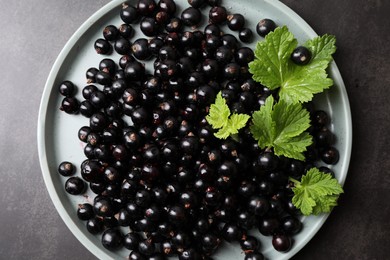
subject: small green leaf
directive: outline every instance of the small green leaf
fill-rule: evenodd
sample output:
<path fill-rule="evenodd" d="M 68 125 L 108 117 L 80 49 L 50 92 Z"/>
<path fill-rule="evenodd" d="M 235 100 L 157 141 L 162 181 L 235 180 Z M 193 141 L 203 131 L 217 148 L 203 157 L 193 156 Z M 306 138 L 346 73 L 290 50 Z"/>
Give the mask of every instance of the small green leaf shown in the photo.
<path fill-rule="evenodd" d="M 213 129 L 217 129 L 226 126 L 230 114 L 230 110 L 226 103 L 226 101 L 222 96 L 221 92 L 219 92 L 216 97 L 215 103 L 210 106 L 209 113 L 206 117 L 207 122 L 211 125 Z"/>
<path fill-rule="evenodd" d="M 333 85 L 333 80 L 329 78 L 326 69 L 331 61 L 336 48 L 335 43 L 335 37 L 331 35 L 325 35 L 320 37 L 316 37 L 308 41 L 304 45 L 312 52 L 312 57 L 309 63 L 303 66 L 293 63 L 289 57 L 298 44 L 292 33 L 288 31 L 287 26 L 276 28 L 276 29 L 265 37 L 265 40 L 257 43 L 255 51 L 255 59 L 249 65 L 249 70 L 253 75 L 253 79 L 258 82 L 273 90 L 279 88 L 279 94 L 281 99 L 291 103 L 304 102 L 312 100 L 314 94 L 319 93 Z"/>
<path fill-rule="evenodd" d="M 259 146 L 263 149 L 273 147 L 276 155 L 283 156 L 300 160 L 305 160 L 303 153 L 312 142 L 312 137 L 306 131 L 310 125 L 310 121 L 309 112 L 299 103 L 288 103 L 282 100 L 274 105 L 274 100 L 272 96 L 269 96 L 266 100 L 265 105 L 261 107 L 259 111 L 255 111 L 252 116 L 252 123 L 250 130 L 254 139 L 258 141 Z"/>
<path fill-rule="evenodd" d="M 226 103 L 226 100 L 222 96 L 221 92 L 219 92 L 216 98 L 215 103 L 210 106 L 209 114 L 206 117 L 207 122 L 211 125 L 213 129 L 218 129 L 218 131 L 214 134 L 217 138 L 221 139 L 225 139 L 233 135 L 237 134 L 239 129 L 243 128 L 246 124 L 250 117 L 249 115 L 243 114 L 234 114 L 230 115 L 230 110 Z"/>
<path fill-rule="evenodd" d="M 329 174 L 321 172 L 316 168 L 311 168 L 306 174 L 302 176 L 301 181 L 293 180 L 295 187 L 292 188 L 294 194 L 292 201 L 295 207 L 299 208 L 304 215 L 308 215 L 312 214 L 317 215 L 321 213 L 327 213 L 331 211 L 333 207 L 337 205 L 337 201 L 340 194 L 343 193 L 343 189 L 337 180 Z"/>

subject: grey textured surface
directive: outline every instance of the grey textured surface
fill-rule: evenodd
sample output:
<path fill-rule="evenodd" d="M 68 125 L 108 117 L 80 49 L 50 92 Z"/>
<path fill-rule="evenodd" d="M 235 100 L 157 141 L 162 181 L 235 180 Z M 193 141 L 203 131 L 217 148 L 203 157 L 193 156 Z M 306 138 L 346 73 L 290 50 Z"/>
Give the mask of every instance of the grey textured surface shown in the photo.
<path fill-rule="evenodd" d="M 76 29 L 92 14 L 107 2 L 102 0 L 34 1 L 1 1 L 0 18 L 0 121 L 0 259 L 96 259 L 76 239 L 65 226 L 55 209 L 44 186 L 37 153 L 36 128 L 40 98 L 50 69 L 63 46 Z M 389 176 L 390 110 L 388 103 L 390 96 L 390 33 L 390 2 L 383 0 L 327 0 L 281 0 L 306 20 L 319 34 L 330 33 L 336 35 L 338 50 L 335 58 L 345 82 L 351 105 L 354 136 L 352 158 L 348 177 L 345 186 L 345 193 L 341 198 L 337 207 L 320 231 L 293 259 L 388 259 L 390 255 L 389 239 L 390 235 L 390 180 Z"/>

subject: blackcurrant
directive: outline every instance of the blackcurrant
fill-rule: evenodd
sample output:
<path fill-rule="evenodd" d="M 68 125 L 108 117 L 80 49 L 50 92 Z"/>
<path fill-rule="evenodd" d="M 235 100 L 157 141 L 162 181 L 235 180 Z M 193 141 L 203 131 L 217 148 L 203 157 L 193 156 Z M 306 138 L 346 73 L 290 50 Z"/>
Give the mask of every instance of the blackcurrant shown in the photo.
<path fill-rule="evenodd" d="M 209 12 L 209 19 L 211 23 L 216 24 L 220 24 L 226 21 L 227 19 L 227 11 L 225 7 L 221 6 L 215 6 L 211 8 Z"/>
<path fill-rule="evenodd" d="M 61 103 L 60 110 L 63 111 L 68 114 L 75 114 L 79 112 L 79 101 L 74 97 L 64 97 Z"/>
<path fill-rule="evenodd" d="M 73 96 L 75 89 L 75 88 L 74 84 L 70 81 L 63 81 L 59 86 L 59 90 L 60 94 L 66 97 L 70 97 Z"/>
<path fill-rule="evenodd" d="M 79 204 L 78 207 L 77 211 L 77 215 L 79 219 L 84 221 L 87 220 L 91 219 L 95 214 L 93 210 L 93 206 L 92 205 L 88 203 L 83 203 L 85 204 Z"/>
<path fill-rule="evenodd" d="M 62 161 L 64 162 L 61 162 L 58 168 L 58 173 L 65 177 L 72 176 L 75 172 L 76 169 L 73 163 L 66 161 Z"/>
<path fill-rule="evenodd" d="M 114 25 L 107 25 L 103 30 L 103 36 L 106 40 L 111 41 L 115 41 L 117 38 L 119 34 L 119 32 L 118 28 Z"/>
<path fill-rule="evenodd" d="M 289 236 L 282 234 L 275 234 L 272 239 L 272 244 L 275 250 L 282 252 L 286 252 L 290 250 L 292 243 L 291 239 Z"/>
<path fill-rule="evenodd" d="M 239 32 L 239 38 L 242 42 L 246 43 L 250 43 L 252 41 L 253 37 L 253 33 L 251 29 L 247 28 L 242 28 Z"/>
<path fill-rule="evenodd" d="M 106 39 L 100 38 L 96 40 L 94 44 L 95 51 L 99 54 L 106 55 L 106 54 L 110 54 L 112 50 L 112 47 L 110 43 Z"/>
<path fill-rule="evenodd" d="M 86 186 L 85 182 L 80 178 L 78 177 L 70 177 L 65 183 L 65 191 L 72 195 L 79 195 L 85 192 Z"/>
<path fill-rule="evenodd" d="M 109 229 L 107 229 L 103 232 L 101 240 L 102 244 L 106 249 L 111 250 L 116 250 L 122 247 L 123 245 L 123 235 L 119 229 L 111 228 Z"/>
<path fill-rule="evenodd" d="M 291 55 L 291 60 L 296 64 L 301 65 L 305 65 L 309 63 L 311 59 L 311 53 L 309 49 L 303 46 L 298 46 L 300 47 L 295 48 Z"/>
<path fill-rule="evenodd" d="M 265 19 L 260 20 L 256 27 L 256 30 L 259 35 L 263 37 L 265 37 L 267 34 L 276 29 L 276 25 L 274 21 L 270 19 L 265 18 Z"/>
<path fill-rule="evenodd" d="M 145 17 L 141 20 L 140 25 L 140 29 L 143 33 L 146 37 L 147 36 L 151 37 L 156 35 L 158 31 L 159 28 L 155 18 L 149 17 Z"/>
<path fill-rule="evenodd" d="M 234 31 L 238 31 L 242 29 L 244 27 L 245 23 L 245 19 L 243 15 L 241 14 L 235 13 L 237 14 L 232 14 L 227 16 L 227 24 L 229 28 L 230 29 Z"/>
<path fill-rule="evenodd" d="M 120 16 L 123 22 L 130 24 L 134 22 L 138 19 L 138 13 L 136 8 L 130 5 L 124 4 L 123 4 L 120 12 Z"/>
<path fill-rule="evenodd" d="M 327 164 L 336 164 L 339 160 L 340 157 L 339 152 L 336 148 L 331 146 L 327 148 L 322 151 L 320 156 L 321 156 L 322 161 L 326 163 Z"/>
<path fill-rule="evenodd" d="M 202 16 L 200 10 L 196 8 L 192 7 L 188 7 L 188 8 L 182 11 L 181 15 L 181 19 L 185 25 L 190 26 L 194 26 L 200 23 L 201 21 Z"/>
<path fill-rule="evenodd" d="M 129 40 L 125 38 L 121 37 L 115 41 L 114 46 L 116 52 L 121 55 L 125 55 L 130 53 L 131 51 L 131 45 Z"/>

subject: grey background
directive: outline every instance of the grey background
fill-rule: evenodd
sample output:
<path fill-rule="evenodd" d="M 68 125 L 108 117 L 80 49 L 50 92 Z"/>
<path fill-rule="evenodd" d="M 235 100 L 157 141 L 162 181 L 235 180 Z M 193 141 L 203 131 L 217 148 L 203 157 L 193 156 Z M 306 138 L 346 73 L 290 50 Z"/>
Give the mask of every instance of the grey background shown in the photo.
<path fill-rule="evenodd" d="M 0 203 L 0 259 L 96 259 L 77 240 L 65 226 L 55 209 L 44 186 L 38 159 L 36 133 L 39 103 L 47 76 L 58 54 L 73 32 L 92 14 L 108 1 L 99 0 L 1 1 L 0 5 Z M 336 35 L 338 50 L 335 58 L 345 82 L 351 105 L 354 137 L 351 163 L 344 194 L 330 217 L 320 231 L 293 259 L 390 259 L 389 239 L 390 235 L 390 179 L 389 175 L 390 111 L 389 103 L 390 73 L 390 2 L 385 0 L 281 0 L 306 20 L 319 34 L 330 33 Z"/>

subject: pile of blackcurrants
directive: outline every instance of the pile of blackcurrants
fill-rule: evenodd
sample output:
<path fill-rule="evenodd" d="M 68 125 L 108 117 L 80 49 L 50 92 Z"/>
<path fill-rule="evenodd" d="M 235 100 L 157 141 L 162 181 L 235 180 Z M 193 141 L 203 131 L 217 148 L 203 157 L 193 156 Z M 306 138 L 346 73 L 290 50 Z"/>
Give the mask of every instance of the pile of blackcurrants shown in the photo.
<path fill-rule="evenodd" d="M 247 65 L 254 59 L 253 50 L 241 45 L 252 40 L 252 30 L 245 27 L 245 17 L 240 14 L 229 14 L 218 0 L 188 0 L 189 7 L 176 16 L 176 3 L 172 0 L 139 0 L 121 5 L 120 14 L 123 24 L 119 26 L 109 25 L 104 28 L 102 38 L 96 40 L 94 47 L 99 54 L 108 55 L 114 51 L 121 56 L 118 63 L 107 57 L 101 60 L 98 67 L 87 69 L 86 76 L 88 84 L 82 90 L 83 101 L 79 102 L 75 96 L 74 85 L 69 81 L 62 82 L 59 89 L 64 98 L 60 109 L 70 114 L 81 114 L 89 119 L 89 125 L 80 128 L 78 138 L 85 143 L 84 152 L 86 158 L 80 166 L 81 177 L 74 176 L 76 168 L 71 162 L 63 161 L 58 170 L 61 175 L 68 176 L 65 186 L 67 192 L 74 195 L 84 194 L 87 186 L 97 195 L 91 203 L 79 204 L 77 216 L 86 223 L 87 230 L 94 235 L 102 233 L 101 242 L 107 250 L 129 249 L 129 259 L 162 259 L 176 255 L 181 259 L 209 259 L 225 241 L 239 243 L 247 259 L 263 259 L 260 241 L 248 231 L 258 229 L 263 236 L 272 236 L 272 245 L 278 251 L 287 252 L 293 244 L 292 236 L 301 230 L 300 213 L 291 202 L 292 192 L 288 177 L 299 178 L 321 159 L 327 164 L 337 164 L 338 152 L 333 146 L 334 136 L 328 127 L 329 118 L 326 112 L 314 109 L 310 103 L 307 107 L 312 117 L 311 133 L 315 143 L 307 149 L 305 162 L 277 156 L 270 150 L 261 150 L 249 132 L 249 124 L 241 130 L 236 138 L 217 139 L 212 128 L 205 119 L 217 93 L 221 92 L 232 112 L 250 114 L 259 109 L 269 95 L 278 95 L 253 80 Z M 255 31 L 263 37 L 277 26 L 271 19 L 264 19 L 259 22 Z M 202 31 L 197 25 L 204 19 L 202 12 L 209 7 L 209 22 Z M 136 23 L 147 38 L 132 39 Z M 141 62 L 155 58 L 153 73 Z M 222 31 L 223 23 L 239 37 Z M 321 171 L 332 173 L 328 167 L 321 166 Z M 133 124 L 127 123 L 130 117 Z"/>

